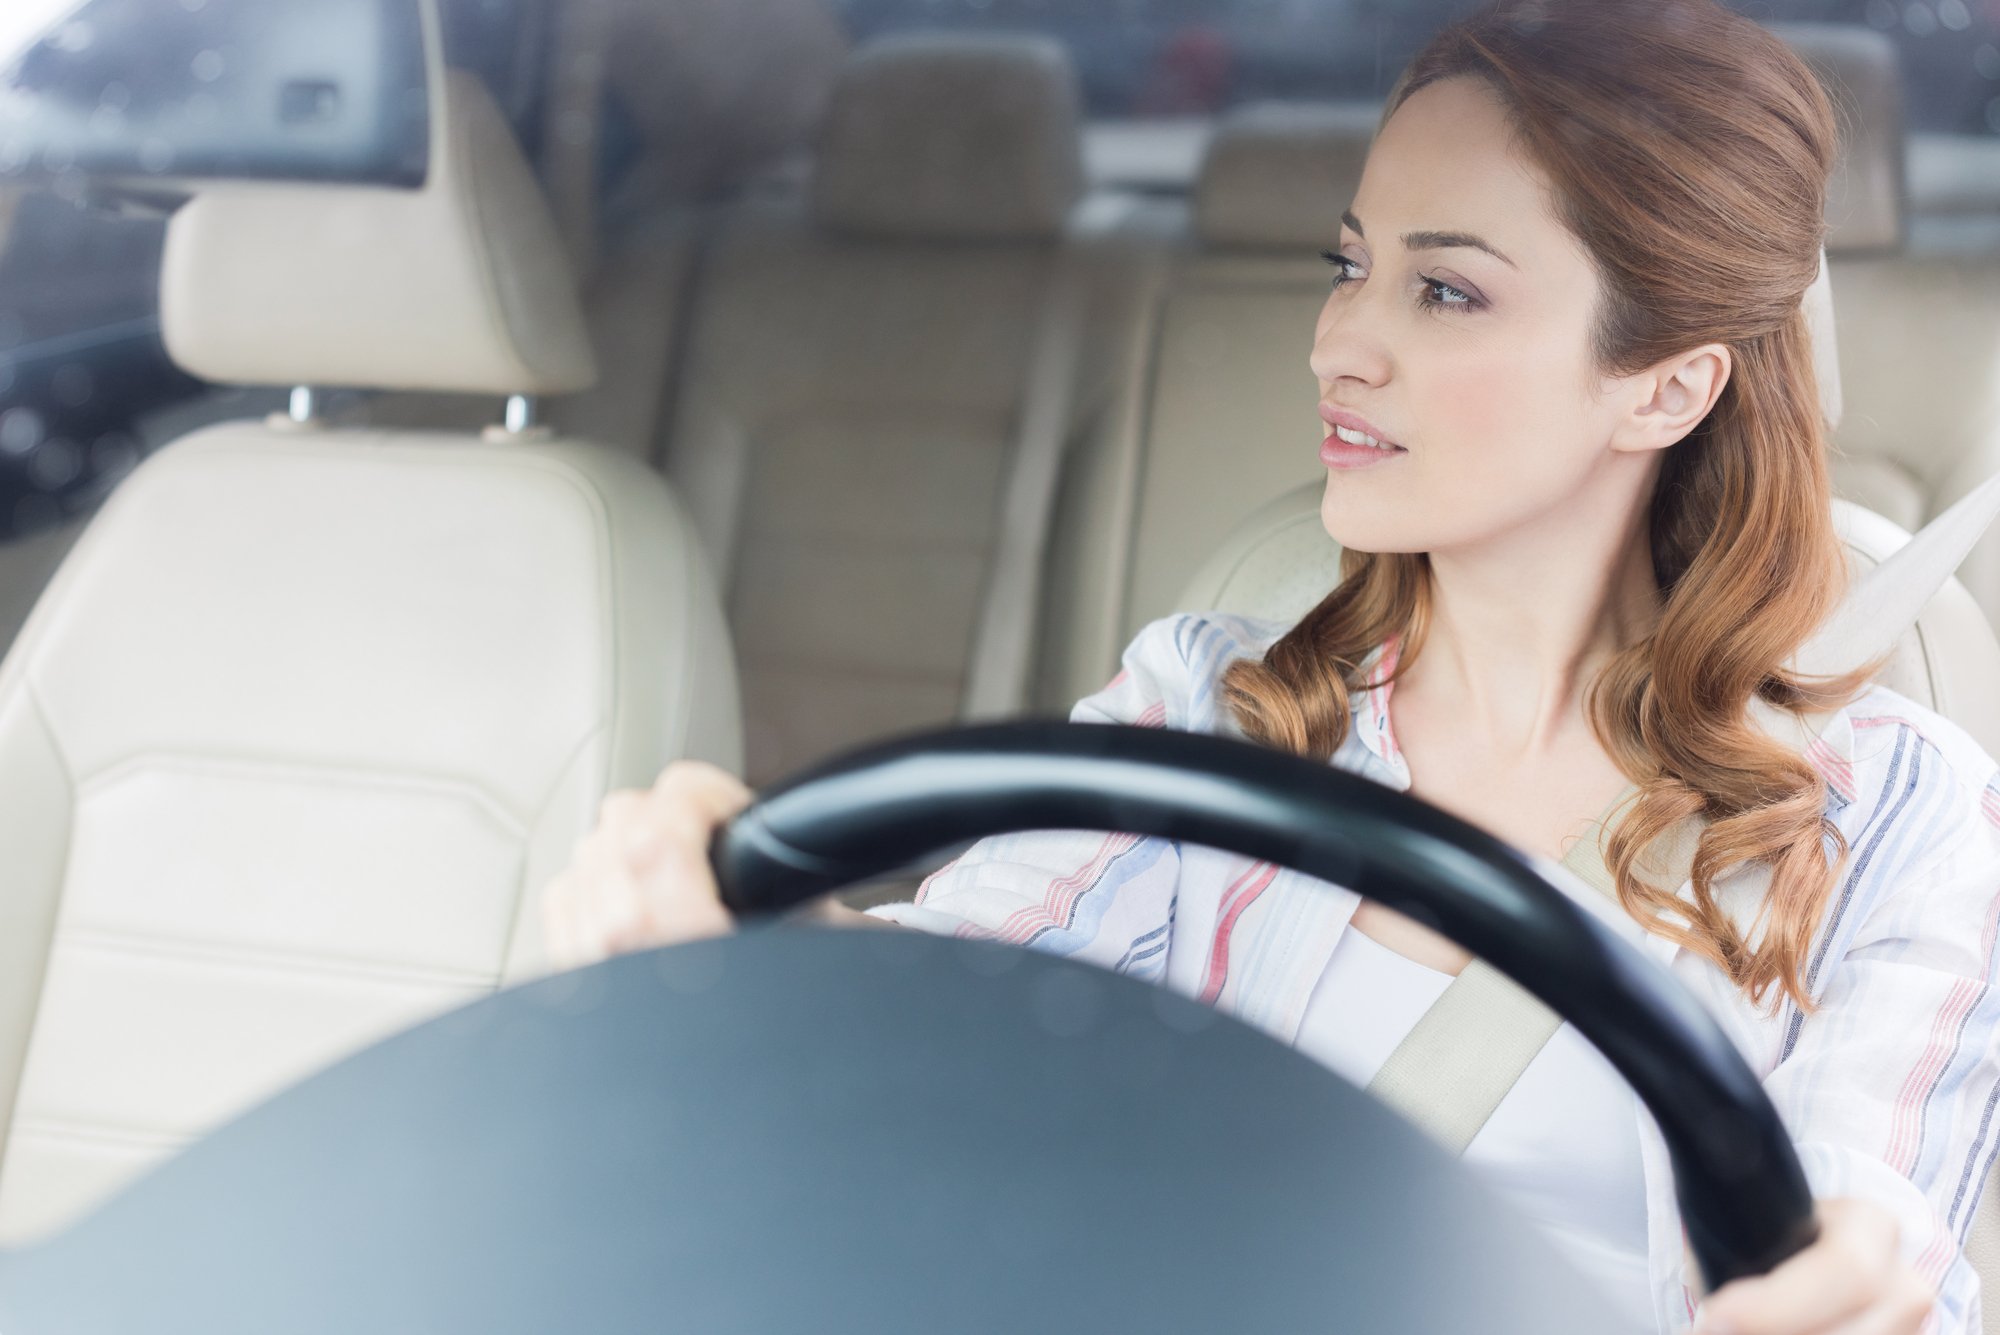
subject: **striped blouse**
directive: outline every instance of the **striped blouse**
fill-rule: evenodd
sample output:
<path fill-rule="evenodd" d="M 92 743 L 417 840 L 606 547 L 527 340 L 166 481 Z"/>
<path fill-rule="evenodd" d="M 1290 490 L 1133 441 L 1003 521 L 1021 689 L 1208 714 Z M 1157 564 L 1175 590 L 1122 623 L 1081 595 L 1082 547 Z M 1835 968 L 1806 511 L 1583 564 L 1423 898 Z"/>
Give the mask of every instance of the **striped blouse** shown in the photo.
<path fill-rule="evenodd" d="M 1995 761 L 1955 725 L 1890 690 L 1874 686 L 1837 716 L 1808 754 L 1826 780 L 1828 809 L 1851 850 L 1807 961 L 1806 988 L 1820 1008 L 1807 1017 L 1788 1001 L 1755 1007 L 1708 961 L 1615 915 L 1636 946 L 1673 972 L 1711 1009 L 1761 1079 L 1794 1138 L 1816 1197 L 1869 1197 L 1896 1213 L 1905 1255 L 1939 1291 L 1935 1335 L 1975 1335 L 1981 1322 L 1978 1280 L 1962 1249 L 2000 1140 L 2000 990 L 1993 986 L 2000 907 L 2000 781 Z M 913 903 L 881 906 L 869 912 L 925 931 L 1006 941 L 1127 973 L 1202 1000 L 1290 1043 L 1359 897 L 1284 869 L 1202 847 L 1120 834 L 1039 832 L 986 839 L 924 883 Z M 1222 670 L 1236 658 L 1261 656 L 1282 625 L 1212 614 L 1171 616 L 1142 630 L 1110 685 L 1076 705 L 1072 719 L 1216 732 L 1235 731 L 1218 689 Z M 1648 1270 L 1658 1331 L 1681 1332 L 1690 1326 L 1695 1299 L 1664 1145 L 1648 1114 L 1637 1114 L 1646 1190 Z M 1411 782 L 1390 726 L 1385 676 L 1394 664 L 1378 661 L 1354 703 L 1352 730 L 1331 763 L 1401 790 Z M 1718 881 L 1717 901 L 1747 928 L 1762 889 L 1754 873 Z"/>

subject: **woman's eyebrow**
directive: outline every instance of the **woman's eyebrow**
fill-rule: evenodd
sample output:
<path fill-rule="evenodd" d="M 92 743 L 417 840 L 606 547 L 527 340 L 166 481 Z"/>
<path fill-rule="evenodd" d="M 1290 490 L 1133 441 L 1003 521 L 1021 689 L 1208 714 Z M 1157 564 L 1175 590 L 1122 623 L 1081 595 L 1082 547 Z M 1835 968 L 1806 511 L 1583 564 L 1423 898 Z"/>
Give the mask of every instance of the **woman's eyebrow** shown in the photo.
<path fill-rule="evenodd" d="M 1511 267 L 1519 267 L 1501 251 L 1482 239 L 1469 233 L 1445 231 L 1417 231 L 1403 234 L 1401 239 L 1406 248 L 1415 250 L 1463 247 L 1476 249 L 1491 255 Z M 1365 241 L 1365 232 L 1360 222 L 1351 211 L 1343 211 L 1341 221 Z"/>

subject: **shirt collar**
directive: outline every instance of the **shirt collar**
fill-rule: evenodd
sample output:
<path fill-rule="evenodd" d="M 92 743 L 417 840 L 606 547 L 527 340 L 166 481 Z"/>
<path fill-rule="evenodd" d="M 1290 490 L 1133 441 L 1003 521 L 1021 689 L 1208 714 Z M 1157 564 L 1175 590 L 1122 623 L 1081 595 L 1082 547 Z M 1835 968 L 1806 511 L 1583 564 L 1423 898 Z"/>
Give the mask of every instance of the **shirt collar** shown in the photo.
<path fill-rule="evenodd" d="M 1351 731 L 1354 741 L 1385 767 L 1398 790 L 1408 790 L 1411 782 L 1410 774 L 1395 737 L 1390 711 L 1390 700 L 1393 690 L 1392 678 L 1399 659 L 1400 639 L 1392 636 L 1364 662 L 1362 683 L 1350 696 Z"/>

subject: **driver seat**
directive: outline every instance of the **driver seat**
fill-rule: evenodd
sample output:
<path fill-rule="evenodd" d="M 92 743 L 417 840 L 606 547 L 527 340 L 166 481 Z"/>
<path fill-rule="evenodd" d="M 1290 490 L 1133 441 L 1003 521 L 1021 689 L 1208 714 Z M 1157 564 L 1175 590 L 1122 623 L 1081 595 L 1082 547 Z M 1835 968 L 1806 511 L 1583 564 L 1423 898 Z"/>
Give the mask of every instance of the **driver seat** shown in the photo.
<path fill-rule="evenodd" d="M 1175 603 L 1176 611 L 1219 611 L 1295 623 L 1338 582 L 1339 549 L 1319 520 L 1323 481 L 1288 491 L 1244 519 L 1192 578 Z M 1948 579 L 1931 597 L 1893 647 L 1878 680 L 1960 725 L 1990 754 L 2000 756 L 2000 643 L 1976 600 L 1957 579 Z M 1910 533 L 1889 520 L 1849 501 L 1835 500 L 1834 513 L 1855 575 L 1873 569 L 1910 541 Z M 1966 1253 L 1988 1295 L 2000 1292 L 2000 1167 L 1988 1177 L 1966 1241 Z M 1837 369 L 1832 356 L 1832 304 L 1822 265 L 1822 278 L 1806 296 L 1824 409 L 1831 425 L 1841 414 Z M 2000 1300 L 1984 1305 L 1983 1335 L 2000 1335 Z"/>

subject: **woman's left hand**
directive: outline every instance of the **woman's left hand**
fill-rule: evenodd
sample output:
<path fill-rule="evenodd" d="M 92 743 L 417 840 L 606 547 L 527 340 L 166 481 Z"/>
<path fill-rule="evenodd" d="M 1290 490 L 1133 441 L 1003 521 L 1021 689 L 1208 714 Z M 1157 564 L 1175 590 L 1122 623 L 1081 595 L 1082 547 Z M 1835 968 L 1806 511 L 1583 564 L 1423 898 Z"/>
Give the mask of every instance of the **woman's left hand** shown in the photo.
<path fill-rule="evenodd" d="M 1931 1286 L 1899 1255 L 1899 1228 L 1893 1215 L 1880 1205 L 1857 1199 L 1837 1199 L 1818 1202 L 1819 1235 L 1815 1242 L 1767 1274 L 1733 1281 L 1710 1295 L 1700 1307 L 1694 1335 L 1918 1335 L 1935 1301 Z"/>

